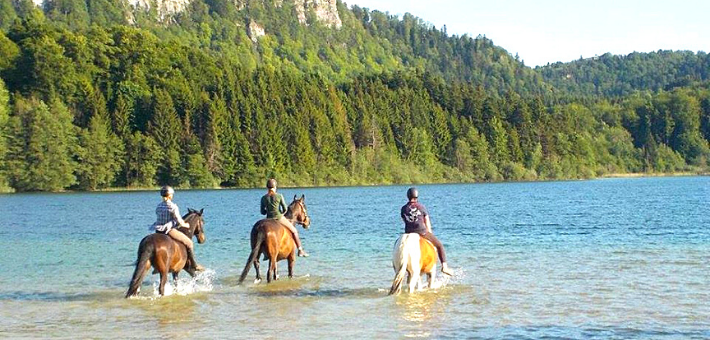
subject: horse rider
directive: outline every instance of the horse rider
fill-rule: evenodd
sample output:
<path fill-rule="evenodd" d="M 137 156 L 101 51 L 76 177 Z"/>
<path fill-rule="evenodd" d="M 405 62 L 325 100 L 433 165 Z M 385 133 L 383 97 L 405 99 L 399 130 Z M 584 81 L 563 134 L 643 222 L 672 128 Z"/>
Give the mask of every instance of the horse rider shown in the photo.
<path fill-rule="evenodd" d="M 276 193 L 277 181 L 272 178 L 267 181 L 266 186 L 268 190 L 266 194 L 261 199 L 260 208 L 261 214 L 266 215 L 266 218 L 278 220 L 283 226 L 290 230 L 294 237 L 295 243 L 298 249 L 298 257 L 307 257 L 309 256 L 303 249 L 299 236 L 299 234 L 295 226 L 289 220 L 285 218 L 283 214 L 287 211 L 284 200 L 283 195 Z"/>
<path fill-rule="evenodd" d="M 407 192 L 407 197 L 409 201 L 401 208 L 401 217 L 405 224 L 405 233 L 417 233 L 423 238 L 429 241 L 436 247 L 442 266 L 441 272 L 450 276 L 453 274 L 452 270 L 447 265 L 445 253 L 443 245 L 434 235 L 432 231 L 430 218 L 427 210 L 424 205 L 418 202 L 418 190 L 414 187 L 410 187 Z"/>
<path fill-rule="evenodd" d="M 175 192 L 173 188 L 166 185 L 161 188 L 160 193 L 162 198 L 162 202 L 158 204 L 156 210 L 157 220 L 152 226 L 156 233 L 166 234 L 186 246 L 189 261 L 188 273 L 190 268 L 194 271 L 203 271 L 205 268 L 197 263 L 194 256 L 193 241 L 176 228 L 181 227 L 190 228 L 189 224 L 184 221 L 181 216 L 178 207 L 172 200 Z"/>

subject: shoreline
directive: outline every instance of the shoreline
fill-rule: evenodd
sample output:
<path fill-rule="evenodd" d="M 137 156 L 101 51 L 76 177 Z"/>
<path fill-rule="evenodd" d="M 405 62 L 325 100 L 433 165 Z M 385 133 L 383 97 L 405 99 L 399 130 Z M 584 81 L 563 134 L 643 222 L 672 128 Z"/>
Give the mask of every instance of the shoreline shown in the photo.
<path fill-rule="evenodd" d="M 612 178 L 632 178 L 655 177 L 679 177 L 702 176 L 706 176 L 710 175 L 710 173 L 704 172 L 673 172 L 669 173 L 614 173 L 606 174 L 596 177 L 597 179 Z"/>
<path fill-rule="evenodd" d="M 710 172 L 703 171 L 691 172 L 684 172 L 658 173 L 646 173 L 640 172 L 628 173 L 612 173 L 600 175 L 595 177 L 579 179 L 569 178 L 520 181 L 489 181 L 472 182 L 436 181 L 421 183 L 364 183 L 339 185 L 335 184 L 322 186 L 314 185 L 306 185 L 280 186 L 284 189 L 305 188 L 356 187 L 360 187 L 404 185 L 455 184 L 473 184 L 496 183 L 533 182 L 540 182 L 585 180 L 627 178 L 670 177 L 710 176 Z M 13 190 L 9 191 L 0 191 L 0 195 L 15 194 L 32 194 L 63 193 L 104 193 L 127 192 L 156 191 L 161 188 L 157 186 L 155 187 L 115 187 L 93 190 L 77 190 L 47 191 L 18 192 Z M 194 191 L 201 190 L 249 190 L 260 189 L 260 187 L 218 187 L 194 188 L 176 188 L 179 190 Z"/>

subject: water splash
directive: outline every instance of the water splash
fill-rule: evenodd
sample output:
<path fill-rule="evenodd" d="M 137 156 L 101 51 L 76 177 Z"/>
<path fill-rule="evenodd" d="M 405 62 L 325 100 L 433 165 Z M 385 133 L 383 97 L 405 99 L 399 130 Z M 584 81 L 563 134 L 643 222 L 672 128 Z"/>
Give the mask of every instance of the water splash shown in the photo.
<path fill-rule="evenodd" d="M 200 292 L 208 292 L 213 290 L 213 283 L 216 278 L 216 272 L 211 269 L 207 269 L 198 273 L 193 277 L 183 277 L 178 279 L 177 286 L 175 286 L 173 280 L 168 280 L 165 286 L 165 296 L 176 295 L 184 296 Z M 156 280 L 154 280 L 153 285 L 154 290 L 153 297 L 159 297 L 159 276 L 156 276 Z"/>
<path fill-rule="evenodd" d="M 453 283 L 462 281 L 466 277 L 466 273 L 464 268 L 453 269 L 453 275 L 449 276 L 441 273 L 437 275 L 435 280 L 432 286 L 432 289 L 440 289 L 446 287 L 449 283 Z"/>

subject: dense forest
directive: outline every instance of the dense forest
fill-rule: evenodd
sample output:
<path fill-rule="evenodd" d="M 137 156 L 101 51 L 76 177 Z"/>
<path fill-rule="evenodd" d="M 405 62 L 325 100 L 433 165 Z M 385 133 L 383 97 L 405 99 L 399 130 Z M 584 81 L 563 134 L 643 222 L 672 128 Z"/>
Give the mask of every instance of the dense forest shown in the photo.
<path fill-rule="evenodd" d="M 630 95 L 637 91 L 643 90 L 656 92 L 664 90 L 668 91 L 678 87 L 693 87 L 707 82 L 710 78 L 710 55 L 704 52 L 695 53 L 688 51 L 680 51 L 676 52 L 659 50 L 658 52 L 644 53 L 632 53 L 626 56 L 617 56 L 607 53 L 597 57 L 566 63 L 556 63 L 536 68 L 547 82 L 559 90 L 578 96 L 588 96 L 621 97 Z"/>
<path fill-rule="evenodd" d="M 336 185 L 590 178 L 608 173 L 706 171 L 710 154 L 710 88 L 707 76 L 709 59 L 705 53 L 669 52 L 603 57 L 531 69 L 486 38 L 452 35 L 410 15 L 399 17 L 337 2 L 342 27 L 336 28 L 320 23 L 311 11 L 305 25 L 296 19 L 292 2 L 247 1 L 243 7 L 230 0 L 193 0 L 185 11 L 160 20 L 154 9 L 145 11 L 103 0 L 55 0 L 38 7 L 28 0 L 0 0 L 0 186 L 5 190 L 30 191 L 93 190 L 114 187 L 148 187 L 169 184 L 185 188 L 262 186 L 265 178 L 275 175 L 283 185 Z M 255 39 L 245 28 L 257 21 L 267 34 Z"/>

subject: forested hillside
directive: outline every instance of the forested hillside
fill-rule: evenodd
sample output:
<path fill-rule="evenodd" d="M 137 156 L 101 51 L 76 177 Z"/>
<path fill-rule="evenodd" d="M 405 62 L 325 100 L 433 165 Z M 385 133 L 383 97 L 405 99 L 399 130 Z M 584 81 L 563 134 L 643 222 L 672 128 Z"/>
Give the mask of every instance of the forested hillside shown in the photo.
<path fill-rule="evenodd" d="M 616 172 L 703 170 L 708 164 L 710 129 L 710 91 L 700 80 L 657 91 L 629 91 L 618 97 L 597 90 L 593 95 L 542 81 L 545 71 L 529 69 L 485 37 L 452 36 L 412 16 L 399 17 L 337 3 L 340 27 L 320 22 L 313 10 L 301 21 L 293 2 L 193 0 L 184 11 L 168 16 L 106 1 L 84 0 L 56 0 L 37 8 L 29 1 L 0 0 L 0 129 L 0 187 L 22 191 L 92 190 L 110 187 L 149 187 L 168 183 L 179 187 L 262 186 L 265 178 L 275 175 L 284 185 L 324 185 L 585 178 Z"/>
<path fill-rule="evenodd" d="M 677 87 L 691 87 L 699 84 L 706 83 L 710 80 L 710 55 L 703 52 L 696 53 L 688 51 L 680 51 L 676 52 L 659 50 L 651 53 L 632 53 L 626 56 L 618 56 L 607 53 L 597 57 L 579 60 L 568 63 L 557 63 L 536 68 L 548 83 L 552 84 L 557 89 L 578 96 L 596 96 L 615 97 L 626 96 L 640 90 L 657 91 L 663 90 L 667 91 Z"/>

